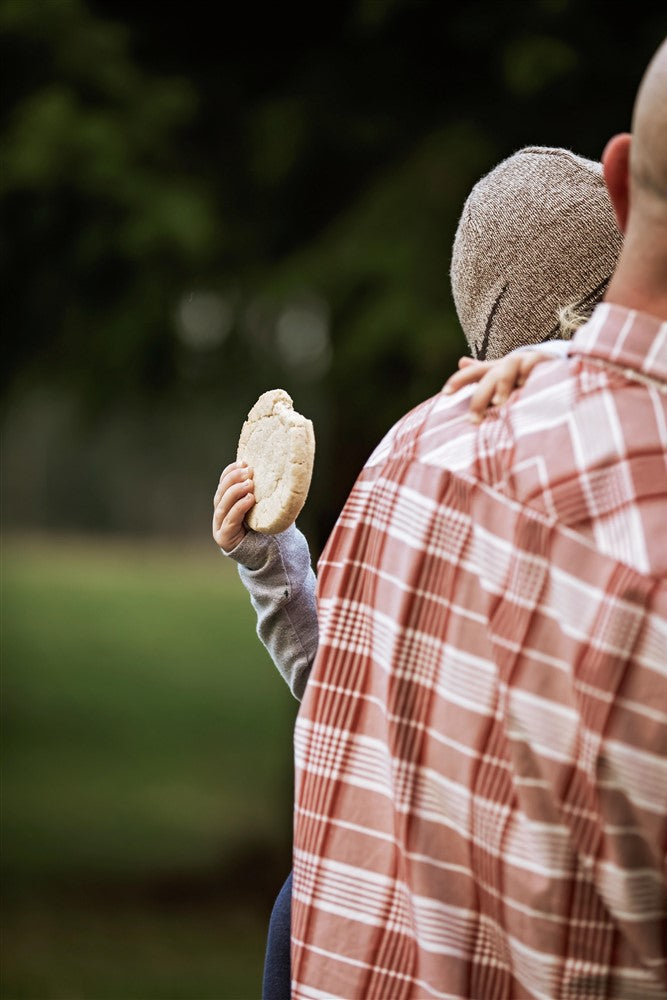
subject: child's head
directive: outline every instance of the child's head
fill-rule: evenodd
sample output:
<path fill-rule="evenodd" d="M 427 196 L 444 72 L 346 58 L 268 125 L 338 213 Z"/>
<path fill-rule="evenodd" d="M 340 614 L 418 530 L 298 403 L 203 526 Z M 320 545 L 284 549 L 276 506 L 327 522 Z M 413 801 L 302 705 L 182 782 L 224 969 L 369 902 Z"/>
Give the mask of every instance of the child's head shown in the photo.
<path fill-rule="evenodd" d="M 572 335 L 577 320 L 561 327 L 560 316 L 564 306 L 570 316 L 587 318 L 602 297 L 618 260 L 622 239 L 602 176 L 601 164 L 580 157 L 567 150 L 547 147 L 527 147 L 502 162 L 476 184 L 465 203 L 454 241 L 451 269 L 452 291 L 459 319 L 474 358 L 497 359 L 519 346 Z"/>

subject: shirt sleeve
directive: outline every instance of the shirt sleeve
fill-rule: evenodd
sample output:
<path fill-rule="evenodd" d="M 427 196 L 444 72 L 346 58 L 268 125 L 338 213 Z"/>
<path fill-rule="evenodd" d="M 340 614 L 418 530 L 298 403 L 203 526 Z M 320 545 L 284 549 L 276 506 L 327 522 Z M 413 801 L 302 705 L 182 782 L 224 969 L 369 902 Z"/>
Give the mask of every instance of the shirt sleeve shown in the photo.
<path fill-rule="evenodd" d="M 301 701 L 318 646 L 318 627 L 315 598 L 316 577 L 311 565 L 310 554 L 305 536 L 293 525 L 284 532 L 274 535 L 263 535 L 249 530 L 241 542 L 230 552 L 221 551 L 238 563 L 240 577 L 250 596 L 252 605 L 257 615 L 257 634 L 295 697 Z"/>

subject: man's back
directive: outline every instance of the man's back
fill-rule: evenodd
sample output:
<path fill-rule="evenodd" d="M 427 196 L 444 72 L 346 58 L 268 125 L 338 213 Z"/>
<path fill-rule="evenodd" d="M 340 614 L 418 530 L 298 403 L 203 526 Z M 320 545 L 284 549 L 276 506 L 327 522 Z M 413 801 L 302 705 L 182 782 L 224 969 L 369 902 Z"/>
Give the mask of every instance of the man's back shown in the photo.
<path fill-rule="evenodd" d="M 663 752 L 667 742 L 667 583 L 667 547 L 659 523 L 667 494 L 667 324 L 604 305 L 574 341 L 572 359 L 541 366 L 511 403 L 476 429 L 466 421 L 466 402 L 440 395 L 411 411 L 379 446 L 360 476 L 319 564 L 320 650 L 298 721 L 293 938 L 293 973 L 297 997 L 547 996 L 640 997 L 666 996 L 664 851 L 667 781 Z"/>
<path fill-rule="evenodd" d="M 465 434 L 478 457 L 468 456 L 469 472 L 504 494 L 535 509 L 593 542 L 596 549 L 646 574 L 667 575 L 667 533 L 664 529 L 667 488 L 667 322 L 603 303 L 570 347 L 570 362 L 557 362 L 538 368 L 529 391 L 516 395 L 512 406 L 494 412 L 484 421 L 479 435 Z M 446 446 L 439 457 L 442 463 L 452 468 Z M 461 437 L 449 446 L 460 454 Z"/>

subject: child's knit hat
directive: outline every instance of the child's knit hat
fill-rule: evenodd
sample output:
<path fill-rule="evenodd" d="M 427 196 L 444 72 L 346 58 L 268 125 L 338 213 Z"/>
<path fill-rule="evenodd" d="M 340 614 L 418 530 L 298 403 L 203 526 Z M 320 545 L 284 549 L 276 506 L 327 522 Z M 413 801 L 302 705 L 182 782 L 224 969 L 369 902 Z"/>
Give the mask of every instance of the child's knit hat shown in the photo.
<path fill-rule="evenodd" d="M 502 162 L 476 184 L 465 203 L 454 241 L 450 276 L 456 309 L 473 356 L 482 359 L 497 359 L 519 346 L 560 336 L 558 314 L 561 307 L 573 305 L 586 316 L 603 296 L 616 265 L 622 240 L 603 178 L 601 165 L 561 148 L 526 147 Z"/>

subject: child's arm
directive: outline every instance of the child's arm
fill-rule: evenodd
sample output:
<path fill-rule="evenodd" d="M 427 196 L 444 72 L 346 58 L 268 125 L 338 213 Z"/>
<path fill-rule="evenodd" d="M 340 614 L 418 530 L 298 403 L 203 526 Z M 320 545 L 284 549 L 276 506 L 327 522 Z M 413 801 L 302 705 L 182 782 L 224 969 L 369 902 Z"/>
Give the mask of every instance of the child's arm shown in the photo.
<path fill-rule="evenodd" d="M 446 394 L 452 394 L 468 384 L 478 383 L 470 399 L 470 420 L 478 424 L 483 418 L 484 412 L 489 405 L 501 405 L 506 402 L 513 390 L 523 385 L 533 368 L 540 362 L 566 356 L 569 341 L 553 340 L 518 349 L 501 359 L 493 361 L 480 361 L 466 357 L 459 358 L 459 370 L 448 379 L 443 387 Z"/>
<path fill-rule="evenodd" d="M 214 500 L 213 537 L 223 552 L 239 563 L 239 574 L 248 591 L 257 616 L 257 633 L 294 695 L 301 700 L 318 646 L 318 630 L 315 600 L 315 575 L 311 567 L 309 550 L 305 537 L 294 525 L 278 535 L 264 535 L 248 530 L 243 521 L 254 502 L 251 470 L 239 463 L 233 463 L 223 470 Z"/>

